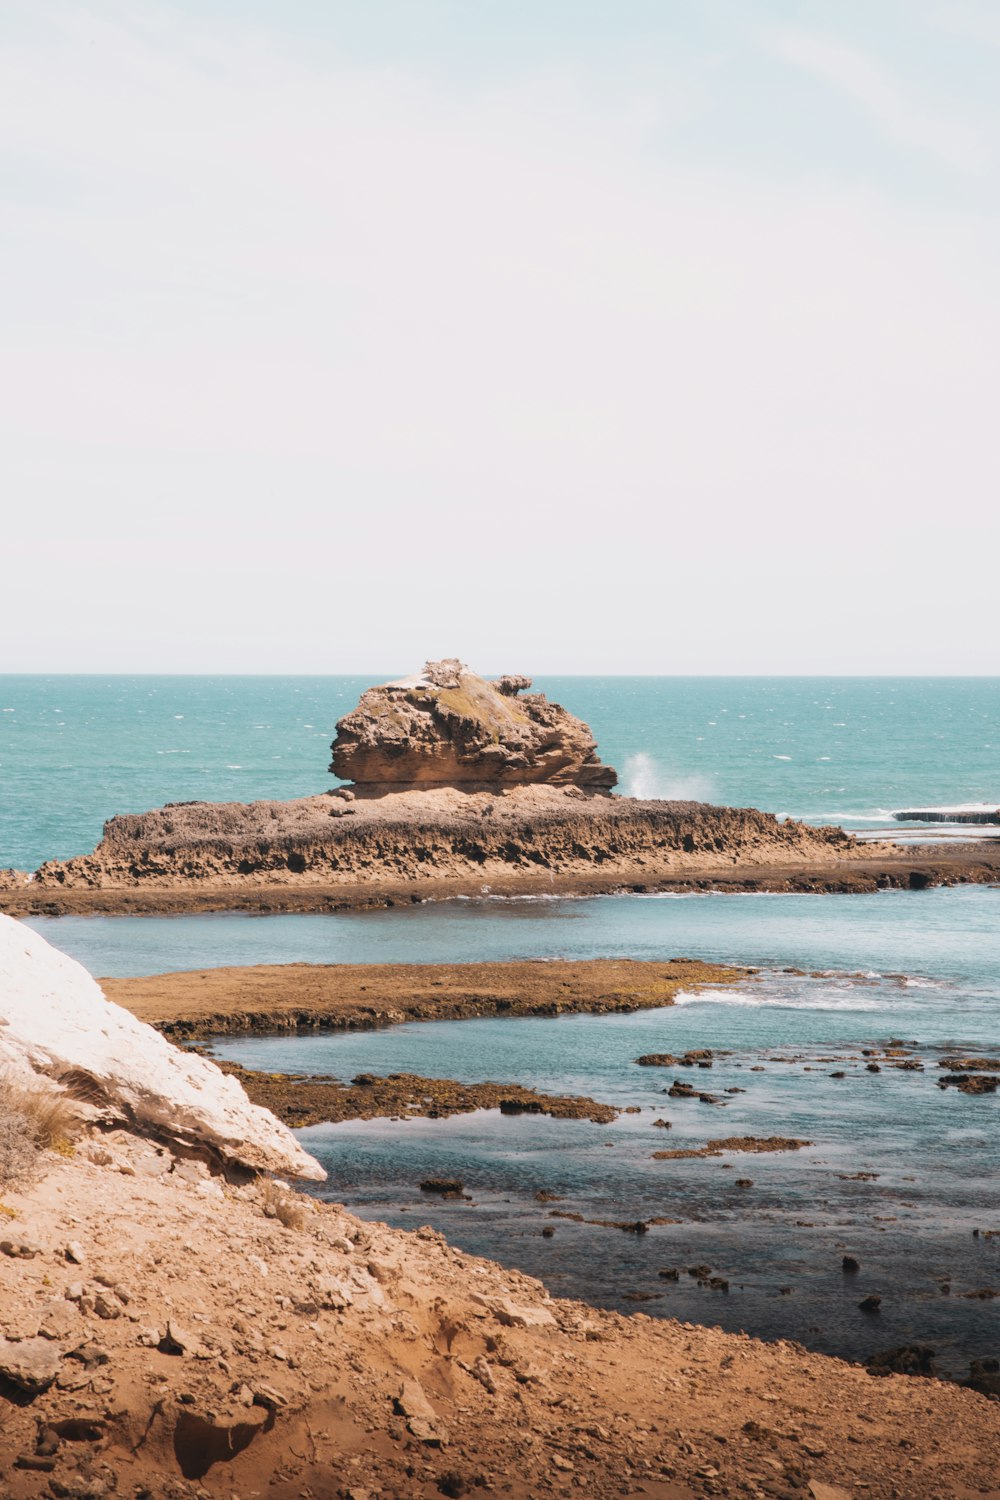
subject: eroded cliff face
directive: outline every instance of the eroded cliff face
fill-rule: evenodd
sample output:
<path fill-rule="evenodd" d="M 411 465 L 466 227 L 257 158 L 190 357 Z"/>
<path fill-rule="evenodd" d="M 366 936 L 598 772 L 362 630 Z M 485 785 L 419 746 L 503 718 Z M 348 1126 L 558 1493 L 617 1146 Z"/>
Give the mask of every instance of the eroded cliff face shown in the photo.
<path fill-rule="evenodd" d="M 614 768 L 600 764 L 593 735 L 586 724 L 541 694 L 529 694 L 530 678 L 508 675 L 490 683 L 454 658 L 426 664 L 422 674 L 369 689 L 355 709 L 338 722 L 330 771 L 367 792 L 384 788 L 447 786 L 497 786 L 527 784 L 571 784 L 608 792 L 618 781 Z"/>

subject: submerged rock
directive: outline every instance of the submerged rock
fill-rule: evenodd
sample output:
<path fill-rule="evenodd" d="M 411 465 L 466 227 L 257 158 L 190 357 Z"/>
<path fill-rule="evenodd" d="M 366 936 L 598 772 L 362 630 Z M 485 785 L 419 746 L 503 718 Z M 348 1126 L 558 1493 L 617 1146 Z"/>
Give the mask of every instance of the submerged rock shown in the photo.
<path fill-rule="evenodd" d="M 316 1161 L 302 1150 L 289 1130 L 268 1111 L 252 1104 L 241 1085 L 205 1058 L 181 1050 L 123 1008 L 109 1001 L 84 967 L 52 947 L 39 934 L 0 913 L 0 1070 L 27 1088 L 48 1089 L 67 1087 L 106 1114 L 187 1145 L 205 1148 L 228 1160 L 253 1168 L 322 1181 L 326 1174 Z"/>
<path fill-rule="evenodd" d="M 352 712 L 339 721 L 332 749 L 332 773 L 365 789 L 444 786 L 486 786 L 555 783 L 608 792 L 617 782 L 616 770 L 599 762 L 595 740 L 588 725 L 542 695 L 525 693 L 531 679 L 506 675 L 490 683 L 455 658 L 427 663 L 421 674 L 368 689 Z"/>

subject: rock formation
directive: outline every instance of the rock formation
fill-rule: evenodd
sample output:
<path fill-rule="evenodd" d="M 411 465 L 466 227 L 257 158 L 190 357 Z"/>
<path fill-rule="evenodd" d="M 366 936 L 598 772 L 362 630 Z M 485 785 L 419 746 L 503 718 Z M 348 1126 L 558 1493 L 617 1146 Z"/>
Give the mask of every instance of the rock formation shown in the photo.
<path fill-rule="evenodd" d="M 364 791 L 400 790 L 406 787 L 493 787 L 544 783 L 579 786 L 594 791 L 609 791 L 617 782 L 616 770 L 600 763 L 590 727 L 541 694 L 529 694 L 530 678 L 506 675 L 490 683 L 455 658 L 427 663 L 421 674 L 372 688 L 363 694 L 357 708 L 338 722 L 330 771 Z"/>
<path fill-rule="evenodd" d="M 182 1051 L 121 1007 L 109 1001 L 84 967 L 56 950 L 30 928 L 0 914 L 0 1073 L 41 1089 L 68 1084 L 85 1087 L 87 1099 L 98 1103 L 103 1114 L 185 1145 L 208 1148 L 223 1159 L 255 1168 L 321 1181 L 326 1173 L 271 1113 L 251 1103 L 241 1085 L 203 1057 Z"/>

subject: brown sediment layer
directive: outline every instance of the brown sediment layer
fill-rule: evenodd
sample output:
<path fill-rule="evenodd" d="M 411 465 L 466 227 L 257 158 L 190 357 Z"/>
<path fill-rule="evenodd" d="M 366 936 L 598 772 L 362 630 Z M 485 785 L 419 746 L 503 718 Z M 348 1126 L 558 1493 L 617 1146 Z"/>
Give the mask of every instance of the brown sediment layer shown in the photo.
<path fill-rule="evenodd" d="M 664 962 L 602 959 L 575 961 L 519 961 L 460 964 L 283 965 L 216 969 L 100 981 L 107 996 L 177 1041 L 192 1041 L 223 1034 L 378 1028 L 410 1021 L 460 1019 L 481 1016 L 553 1016 L 572 1013 L 624 1012 L 671 1004 L 678 991 L 709 985 L 732 984 L 749 976 L 750 970 L 683 959 Z"/>
<path fill-rule="evenodd" d="M 692 802 L 645 801 L 585 793 L 578 787 L 527 786 L 500 793 L 442 788 L 357 798 L 350 803 L 326 794 L 292 801 L 245 804 L 183 804 L 111 819 L 93 854 L 45 864 L 30 878 L 10 871 L 0 874 L 0 907 L 12 915 L 80 913 L 136 914 L 229 910 L 306 912 L 384 906 L 467 896 L 587 895 L 617 891 L 705 890 L 856 891 L 1000 880 L 1000 847 L 996 842 L 946 848 L 860 843 L 838 828 L 813 828 L 752 809 L 719 808 Z"/>
<path fill-rule="evenodd" d="M 405 1234 L 265 1183 L 225 1183 L 121 1131 L 82 1143 L 72 1160 L 47 1155 L 34 1185 L 5 1195 L 10 1252 L 0 1255 L 1 1361 L 30 1387 L 0 1386 L 0 1463 L 9 1500 L 122 1493 L 191 1499 L 265 1492 L 275 1500 L 303 1496 L 421 1500 L 499 1494 L 519 1500 L 565 1491 L 599 1500 L 687 1500 L 707 1496 L 801 1496 L 821 1500 L 999 1494 L 1000 1405 L 958 1385 L 888 1373 L 884 1378 L 785 1341 L 768 1345 L 746 1336 L 551 1298 L 537 1280 L 455 1251 L 429 1227 Z"/>
<path fill-rule="evenodd" d="M 221 1059 L 214 1059 L 223 1071 L 236 1077 L 254 1103 L 264 1106 L 292 1128 L 351 1120 L 417 1116 L 443 1118 L 480 1109 L 499 1109 L 506 1114 L 544 1114 L 555 1118 L 588 1120 L 607 1124 L 618 1118 L 619 1110 L 584 1096 L 547 1095 L 522 1086 L 490 1082 L 466 1083 L 445 1079 L 431 1079 L 408 1073 L 394 1073 L 384 1077 L 362 1073 L 347 1085 L 333 1078 L 250 1070 Z"/>

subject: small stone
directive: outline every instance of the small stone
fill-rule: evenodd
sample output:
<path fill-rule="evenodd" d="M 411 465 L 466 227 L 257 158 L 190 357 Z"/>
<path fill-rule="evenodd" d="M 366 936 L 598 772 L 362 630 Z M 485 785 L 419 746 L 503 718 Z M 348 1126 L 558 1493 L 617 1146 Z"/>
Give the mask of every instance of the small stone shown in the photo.
<path fill-rule="evenodd" d="M 555 1326 L 555 1317 L 546 1308 L 517 1304 L 510 1299 L 501 1297 L 491 1304 L 492 1310 L 504 1326 L 525 1328 Z"/>
<path fill-rule="evenodd" d="M 0 1239 L 0 1252 L 12 1258 L 18 1258 L 27 1259 L 34 1258 L 43 1253 L 43 1248 L 41 1244 L 31 1238 L 19 1236 Z"/>
<path fill-rule="evenodd" d="M 82 1327 L 79 1314 L 72 1304 L 64 1300 L 51 1303 L 43 1310 L 38 1332 L 42 1337 L 52 1340 L 69 1341 Z"/>
<path fill-rule="evenodd" d="M 178 1355 L 192 1355 L 201 1348 L 200 1341 L 183 1326 L 173 1320 L 168 1320 L 166 1332 L 159 1344 L 161 1352 Z"/>
<path fill-rule="evenodd" d="M 32 1338 L 14 1342 L 0 1337 L 0 1375 L 29 1394 L 36 1395 L 47 1389 L 55 1380 L 59 1373 L 62 1361 L 62 1351 L 44 1338 Z"/>
<path fill-rule="evenodd" d="M 832 1485 L 816 1480 L 810 1480 L 808 1484 L 808 1490 L 811 1500 L 851 1500 L 851 1491 L 839 1486 Z"/>
<path fill-rule="evenodd" d="M 573 1462 L 565 1458 L 559 1454 L 553 1454 L 551 1460 L 553 1467 L 562 1472 L 572 1472 L 575 1468 Z"/>
<path fill-rule="evenodd" d="M 74 1264 L 83 1264 L 86 1259 L 86 1254 L 81 1244 L 77 1241 L 70 1241 L 64 1248 L 63 1254 L 67 1261 Z"/>
<path fill-rule="evenodd" d="M 287 1404 L 284 1397 L 270 1386 L 264 1385 L 256 1385 L 252 1397 L 252 1404 L 260 1406 L 272 1411 L 276 1411 Z"/>
<path fill-rule="evenodd" d="M 859 1309 L 867 1313 L 878 1313 L 880 1308 L 881 1301 L 881 1297 L 875 1293 L 864 1298 L 858 1305 Z"/>
<path fill-rule="evenodd" d="M 447 1433 L 440 1423 L 437 1413 L 431 1404 L 419 1382 L 412 1379 L 405 1379 L 395 1400 L 395 1407 L 398 1413 L 407 1419 L 407 1427 L 411 1435 L 430 1446 L 442 1446 L 447 1440 Z"/>
<path fill-rule="evenodd" d="M 111 1320 L 119 1318 L 122 1312 L 121 1307 L 117 1301 L 108 1296 L 102 1291 L 97 1294 L 94 1299 L 94 1311 L 97 1316 L 105 1320 Z"/>

